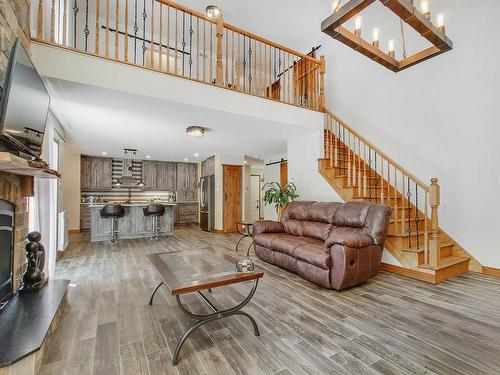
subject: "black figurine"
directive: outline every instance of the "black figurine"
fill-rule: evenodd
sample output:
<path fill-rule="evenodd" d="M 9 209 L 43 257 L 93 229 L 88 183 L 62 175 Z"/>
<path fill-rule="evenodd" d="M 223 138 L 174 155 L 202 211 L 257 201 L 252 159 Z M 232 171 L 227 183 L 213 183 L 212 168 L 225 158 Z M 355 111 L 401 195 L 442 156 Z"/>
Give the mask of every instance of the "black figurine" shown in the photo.
<path fill-rule="evenodd" d="M 25 293 L 36 292 L 42 289 L 47 283 L 48 279 L 43 271 L 45 260 L 45 251 L 44 246 L 40 243 L 41 235 L 39 232 L 33 231 L 28 234 L 28 242 L 25 247 L 27 260 L 27 269 L 23 277 L 23 284 L 18 293 Z"/>

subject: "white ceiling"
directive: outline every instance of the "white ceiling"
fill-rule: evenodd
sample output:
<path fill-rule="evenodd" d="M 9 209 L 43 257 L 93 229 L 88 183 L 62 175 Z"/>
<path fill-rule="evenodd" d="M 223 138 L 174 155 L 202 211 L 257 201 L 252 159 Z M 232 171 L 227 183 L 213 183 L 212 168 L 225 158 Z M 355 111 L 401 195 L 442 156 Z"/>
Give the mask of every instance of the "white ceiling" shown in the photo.
<path fill-rule="evenodd" d="M 199 161 L 218 153 L 247 155 L 261 159 L 269 156 L 286 152 L 286 138 L 304 129 L 302 127 L 178 103 L 56 79 L 48 78 L 47 81 L 52 98 L 51 105 L 55 114 L 62 124 L 71 140 L 82 154 L 101 155 L 105 151 L 108 156 L 122 157 L 124 147 L 139 149 L 139 159 L 150 155 L 152 159 L 181 161 L 187 158 L 191 161 Z M 208 128 L 204 136 L 199 138 L 186 136 L 185 129 L 191 125 L 199 125 Z"/>

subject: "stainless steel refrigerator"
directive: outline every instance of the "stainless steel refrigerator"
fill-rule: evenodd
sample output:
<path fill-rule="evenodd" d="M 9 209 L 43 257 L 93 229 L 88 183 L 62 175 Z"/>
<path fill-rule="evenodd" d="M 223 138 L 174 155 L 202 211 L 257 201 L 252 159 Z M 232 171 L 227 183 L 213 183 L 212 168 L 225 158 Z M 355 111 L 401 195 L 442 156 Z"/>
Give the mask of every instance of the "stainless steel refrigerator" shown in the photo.
<path fill-rule="evenodd" d="M 200 182 L 200 225 L 202 230 L 210 232 L 214 230 L 215 222 L 215 176 L 209 176 L 201 177 Z"/>

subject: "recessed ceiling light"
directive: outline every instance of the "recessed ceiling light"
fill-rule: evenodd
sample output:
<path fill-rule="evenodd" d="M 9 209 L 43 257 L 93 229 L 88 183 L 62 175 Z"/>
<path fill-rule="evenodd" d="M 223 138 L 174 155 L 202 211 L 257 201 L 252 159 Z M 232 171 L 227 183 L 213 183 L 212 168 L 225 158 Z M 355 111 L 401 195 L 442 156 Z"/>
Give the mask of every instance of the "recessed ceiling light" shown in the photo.
<path fill-rule="evenodd" d="M 195 157 L 199 157 L 199 153 L 195 153 L 194 155 Z"/>
<path fill-rule="evenodd" d="M 247 160 L 244 160 L 244 164 L 247 164 Z"/>
<path fill-rule="evenodd" d="M 102 152 L 102 155 L 107 155 L 107 152 L 103 151 L 105 152 Z"/>
<path fill-rule="evenodd" d="M 147 155 L 146 158 L 149 159 L 152 157 L 149 155 Z"/>
<path fill-rule="evenodd" d="M 189 160 L 186 158 L 184 158 L 184 161 L 187 162 Z"/>
<path fill-rule="evenodd" d="M 205 131 L 206 130 L 202 127 L 198 126 L 191 126 L 187 128 L 186 129 L 186 133 L 188 136 L 199 137 L 203 136 Z"/>

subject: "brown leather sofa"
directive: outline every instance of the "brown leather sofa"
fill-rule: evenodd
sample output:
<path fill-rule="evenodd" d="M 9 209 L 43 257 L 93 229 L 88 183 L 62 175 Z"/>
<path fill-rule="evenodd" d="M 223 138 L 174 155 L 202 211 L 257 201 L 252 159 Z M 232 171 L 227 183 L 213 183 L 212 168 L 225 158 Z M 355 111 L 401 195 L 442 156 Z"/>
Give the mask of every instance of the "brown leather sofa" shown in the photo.
<path fill-rule="evenodd" d="M 256 255 L 263 260 L 289 270 L 318 285 L 339 290 L 359 284 L 378 274 L 381 261 L 381 257 L 389 219 L 392 211 L 389 207 L 362 202 L 351 202 L 345 203 L 329 202 L 297 201 L 289 204 L 285 209 L 281 221 L 258 221 L 254 223 L 254 247 Z"/>

